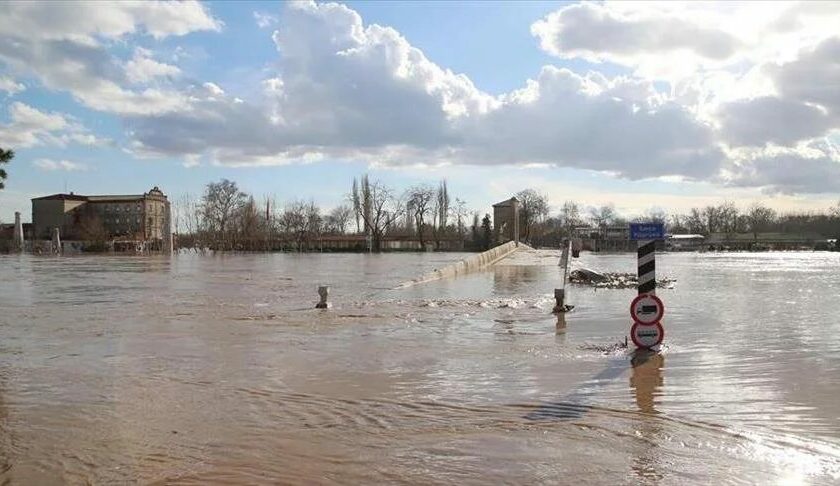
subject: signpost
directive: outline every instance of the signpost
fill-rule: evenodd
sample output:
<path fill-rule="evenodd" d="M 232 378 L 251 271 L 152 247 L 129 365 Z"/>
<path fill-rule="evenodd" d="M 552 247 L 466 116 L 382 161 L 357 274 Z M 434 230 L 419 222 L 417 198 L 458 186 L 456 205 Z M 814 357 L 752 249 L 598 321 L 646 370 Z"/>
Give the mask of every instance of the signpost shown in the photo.
<path fill-rule="evenodd" d="M 649 349 L 660 344 L 664 336 L 664 329 L 660 322 L 664 314 L 664 304 L 655 294 L 656 285 L 655 274 L 655 253 L 656 241 L 665 238 L 664 227 L 663 223 L 630 223 L 630 239 L 638 241 L 637 254 L 638 288 L 638 295 L 631 304 L 630 310 L 634 323 L 630 330 L 631 338 L 635 345 L 640 348 Z"/>

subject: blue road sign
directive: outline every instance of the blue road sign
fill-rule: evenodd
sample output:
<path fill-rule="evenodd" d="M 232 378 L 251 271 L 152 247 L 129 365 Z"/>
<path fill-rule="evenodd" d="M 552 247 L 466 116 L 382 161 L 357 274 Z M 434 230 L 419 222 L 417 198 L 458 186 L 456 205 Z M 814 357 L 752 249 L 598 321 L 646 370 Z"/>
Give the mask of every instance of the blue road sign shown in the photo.
<path fill-rule="evenodd" d="M 660 240 L 665 239 L 664 224 L 660 223 L 630 223 L 630 240 Z"/>

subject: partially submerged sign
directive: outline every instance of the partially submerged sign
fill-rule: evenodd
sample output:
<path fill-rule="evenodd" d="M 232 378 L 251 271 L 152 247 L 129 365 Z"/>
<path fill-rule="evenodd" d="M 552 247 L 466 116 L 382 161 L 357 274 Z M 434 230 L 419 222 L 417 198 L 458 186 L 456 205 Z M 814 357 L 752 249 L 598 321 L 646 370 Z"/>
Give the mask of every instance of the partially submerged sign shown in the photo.
<path fill-rule="evenodd" d="M 660 223 L 630 223 L 629 227 L 630 231 L 630 240 L 663 240 L 665 237 L 664 224 Z"/>
<path fill-rule="evenodd" d="M 649 349 L 658 345 L 664 340 L 664 327 L 658 322 L 651 325 L 643 324 L 636 321 L 631 328 L 630 332 L 632 341 L 638 348 Z"/>
<path fill-rule="evenodd" d="M 664 314 L 664 306 L 661 300 L 656 297 L 655 261 L 656 253 L 656 241 L 665 238 L 664 224 L 660 223 L 648 222 L 650 223 L 631 223 L 629 227 L 630 239 L 638 241 L 637 256 L 638 288 L 638 296 L 632 301 L 630 310 L 634 323 L 631 328 L 631 337 L 635 345 L 640 348 L 648 349 L 661 343 L 664 335 L 664 330 L 660 321 Z"/>
<path fill-rule="evenodd" d="M 635 322 L 645 325 L 649 325 L 657 323 L 661 320 L 664 314 L 664 304 L 658 297 L 652 294 L 640 294 L 632 302 L 630 308 L 631 316 Z"/>

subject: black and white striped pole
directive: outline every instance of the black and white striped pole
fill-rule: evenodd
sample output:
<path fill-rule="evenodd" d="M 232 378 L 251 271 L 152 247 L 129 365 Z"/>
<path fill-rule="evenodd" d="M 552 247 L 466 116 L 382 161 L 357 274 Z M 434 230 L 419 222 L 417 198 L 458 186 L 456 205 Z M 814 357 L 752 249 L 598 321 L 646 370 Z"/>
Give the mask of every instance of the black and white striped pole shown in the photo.
<path fill-rule="evenodd" d="M 634 322 L 630 330 L 630 334 L 634 344 L 640 349 L 657 349 L 664 337 L 664 329 L 661 323 L 664 312 L 664 304 L 655 294 L 656 288 L 655 267 L 656 241 L 664 238 L 664 225 L 660 223 L 632 223 L 630 227 L 630 239 L 638 241 L 637 254 L 638 295 L 631 303 L 630 312 Z"/>
<path fill-rule="evenodd" d="M 655 270 L 655 257 L 656 239 L 647 239 L 645 240 L 638 240 L 637 258 L 638 294 L 655 294 L 656 285 Z"/>

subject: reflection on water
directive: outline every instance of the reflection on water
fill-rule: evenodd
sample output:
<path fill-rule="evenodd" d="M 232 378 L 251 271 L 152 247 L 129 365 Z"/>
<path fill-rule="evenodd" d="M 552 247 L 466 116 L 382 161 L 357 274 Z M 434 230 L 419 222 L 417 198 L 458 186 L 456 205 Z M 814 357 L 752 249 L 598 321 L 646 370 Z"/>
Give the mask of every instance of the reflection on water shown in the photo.
<path fill-rule="evenodd" d="M 630 381 L 630 386 L 634 393 L 637 406 L 640 411 L 647 413 L 657 413 L 655 406 L 655 399 L 659 394 L 659 390 L 663 385 L 662 371 L 665 359 L 663 355 L 656 352 L 644 350 L 638 350 L 633 353 L 631 360 L 632 370 Z"/>
<path fill-rule="evenodd" d="M 0 480 L 32 484 L 156 482 L 206 483 L 566 483 L 720 483 L 734 479 L 764 484 L 795 478 L 816 483 L 840 481 L 840 405 L 835 396 L 840 384 L 840 283 L 836 276 L 840 255 L 819 253 L 664 255 L 656 268 L 678 280 L 675 289 L 659 292 L 666 305 L 666 345 L 663 354 L 630 354 L 621 346 L 631 325 L 627 310 L 633 290 L 598 290 L 570 285 L 566 300 L 576 308 L 568 314 L 552 315 L 553 291 L 560 279 L 557 256 L 543 251 L 479 273 L 394 291 L 395 285 L 461 258 L 463 254 L 361 255 L 181 255 L 173 258 L 0 256 Z M 634 255 L 584 255 L 573 264 L 605 271 L 634 271 Z M 331 286 L 332 311 L 313 309 L 319 283 Z"/>
<path fill-rule="evenodd" d="M 630 386 L 634 393 L 638 410 L 646 414 L 656 414 L 655 400 L 660 394 L 663 383 L 662 371 L 665 358 L 661 353 L 645 350 L 637 350 L 632 354 L 631 363 L 632 370 L 630 380 Z M 663 467 L 659 456 L 660 452 L 657 445 L 662 434 L 662 429 L 657 421 L 641 419 L 638 432 L 639 436 L 647 438 L 647 444 L 641 447 L 639 452 L 633 460 L 632 469 L 637 477 L 651 484 L 657 484 L 664 478 Z"/>

